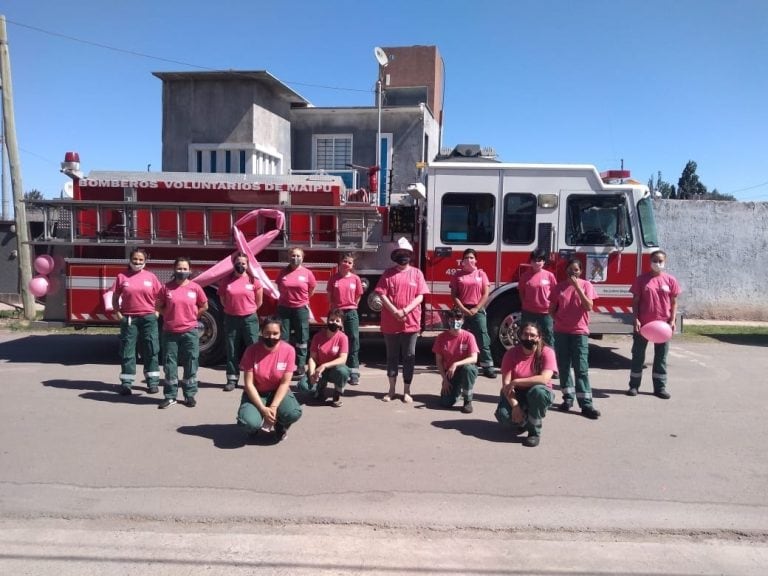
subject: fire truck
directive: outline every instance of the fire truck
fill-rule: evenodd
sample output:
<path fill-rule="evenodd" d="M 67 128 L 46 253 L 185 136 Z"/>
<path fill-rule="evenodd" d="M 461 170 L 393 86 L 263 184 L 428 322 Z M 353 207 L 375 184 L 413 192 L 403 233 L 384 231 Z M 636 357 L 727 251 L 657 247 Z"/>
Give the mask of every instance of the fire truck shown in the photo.
<path fill-rule="evenodd" d="M 171 279 L 173 258 L 190 256 L 193 270 L 201 272 L 233 254 L 235 223 L 255 209 L 276 209 L 284 214 L 284 225 L 273 241 L 255 257 L 273 281 L 286 262 L 289 249 L 298 245 L 306 252 L 304 265 L 312 269 L 319 283 L 310 303 L 312 322 L 322 324 L 329 310 L 325 282 L 335 270 L 341 253 L 354 252 L 365 291 L 360 303 L 361 333 L 378 332 L 382 303 L 373 291 L 399 238 L 406 237 L 415 248 L 415 264 L 423 271 L 431 293 L 424 299 L 423 329 L 429 331 L 444 329 L 443 314 L 452 307 L 449 284 L 466 248 L 476 249 L 479 267 L 487 273 L 492 289 L 486 308 L 494 358 L 498 364 L 505 350 L 514 344 L 520 313 L 518 280 L 527 267 L 532 249 L 542 248 L 551 255 L 547 267 L 563 280 L 568 259 L 581 258 L 585 278 L 594 284 L 598 297 L 590 319 L 593 336 L 632 331 L 630 285 L 638 273 L 649 269 L 649 254 L 658 247 L 651 195 L 647 187 L 631 179 L 628 170 L 600 172 L 592 165 L 502 163 L 481 155 L 479 147 L 461 146 L 423 167 L 421 180 L 390 196 L 387 205 L 378 205 L 378 195 L 363 188 L 347 187 L 341 177 L 323 173 L 276 176 L 167 172 L 80 172 L 78 155 L 69 152 L 61 170 L 73 179 L 72 199 L 29 201 L 28 209 L 42 212 L 42 226 L 30 238 L 36 254 L 52 261 L 45 300 L 45 319 L 78 327 L 118 325 L 118 321 L 105 296 L 135 246 L 148 250 L 148 268 L 164 282 Z M 224 357 L 222 314 L 215 286 L 208 286 L 209 309 L 201 319 L 201 363 L 215 364 Z M 255 218 L 238 231 L 251 239 L 274 229 L 275 220 Z M 265 293 L 265 303 L 259 313 L 264 317 L 275 309 L 275 302 Z"/>

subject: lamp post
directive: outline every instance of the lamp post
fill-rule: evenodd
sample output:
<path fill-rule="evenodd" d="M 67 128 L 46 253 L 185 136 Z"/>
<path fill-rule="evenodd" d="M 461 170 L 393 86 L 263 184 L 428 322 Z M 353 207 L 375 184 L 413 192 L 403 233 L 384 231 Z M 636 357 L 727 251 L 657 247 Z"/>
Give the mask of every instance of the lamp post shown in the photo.
<path fill-rule="evenodd" d="M 382 110 L 382 79 L 383 69 L 389 64 L 389 59 L 384 50 L 379 47 L 374 47 L 374 54 L 379 66 L 379 70 L 377 82 L 377 93 L 378 121 L 375 148 L 375 159 L 377 171 L 381 169 L 381 132 Z M 382 198 L 381 185 L 378 190 L 379 198 L 379 205 L 384 205 L 386 199 Z M 379 181 L 384 177 L 380 174 Z"/>

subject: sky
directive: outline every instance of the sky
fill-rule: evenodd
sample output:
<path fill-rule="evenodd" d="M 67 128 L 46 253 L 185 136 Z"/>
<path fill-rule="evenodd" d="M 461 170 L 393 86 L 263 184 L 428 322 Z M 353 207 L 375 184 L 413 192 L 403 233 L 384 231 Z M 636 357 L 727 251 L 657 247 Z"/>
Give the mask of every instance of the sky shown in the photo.
<path fill-rule="evenodd" d="M 66 179 L 58 170 L 66 150 L 79 151 L 83 170 L 161 170 L 161 82 L 152 71 L 266 70 L 317 106 L 373 106 L 377 66 L 373 53 L 374 46 L 436 45 L 445 62 L 445 120 L 443 146 L 470 143 L 493 147 L 504 162 L 591 163 L 601 171 L 624 166 L 642 183 L 661 171 L 664 180 L 675 185 L 688 160 L 695 160 L 702 184 L 743 201 L 768 201 L 768 1 L 764 0 L 333 0 L 220 0 L 211 3 L 194 0 L 0 0 L 0 14 L 6 16 L 17 134 L 24 191 L 38 189 L 48 198 L 58 197 Z"/>

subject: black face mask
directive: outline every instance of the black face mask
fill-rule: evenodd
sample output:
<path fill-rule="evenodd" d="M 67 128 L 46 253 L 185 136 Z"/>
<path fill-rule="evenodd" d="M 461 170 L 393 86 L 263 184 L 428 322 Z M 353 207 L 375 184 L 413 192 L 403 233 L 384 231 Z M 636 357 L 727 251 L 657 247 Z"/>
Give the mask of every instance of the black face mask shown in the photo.
<path fill-rule="evenodd" d="M 519 341 L 522 347 L 526 349 L 527 350 L 533 350 L 536 345 L 536 341 L 532 340 L 520 339 Z"/>
<path fill-rule="evenodd" d="M 246 268 L 244 264 L 240 263 L 235 263 L 234 266 L 234 270 L 239 274 L 240 274 L 244 273 Z"/>
<path fill-rule="evenodd" d="M 402 254 L 396 254 L 392 256 L 392 260 L 399 265 L 403 266 L 409 264 L 411 259 L 412 258 L 408 255 Z"/>
<path fill-rule="evenodd" d="M 334 323 L 327 323 L 326 325 L 327 329 L 331 331 L 331 332 L 335 332 L 339 330 L 340 326 L 338 324 Z"/>
<path fill-rule="evenodd" d="M 264 346 L 270 349 L 274 348 L 278 343 L 280 339 L 278 338 L 266 338 L 262 337 L 261 340 Z"/>
<path fill-rule="evenodd" d="M 176 271 L 175 273 L 174 271 L 174 278 L 179 281 L 183 281 L 189 278 L 190 276 L 190 272 L 180 272 Z"/>

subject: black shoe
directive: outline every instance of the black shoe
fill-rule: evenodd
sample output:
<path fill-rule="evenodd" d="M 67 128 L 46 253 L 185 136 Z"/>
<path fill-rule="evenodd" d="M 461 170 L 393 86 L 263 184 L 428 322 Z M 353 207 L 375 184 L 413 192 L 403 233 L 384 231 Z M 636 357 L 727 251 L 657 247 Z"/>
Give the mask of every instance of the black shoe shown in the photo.
<path fill-rule="evenodd" d="M 539 445 L 540 441 L 540 437 L 538 436 L 537 436 L 530 435 L 525 438 L 524 438 L 522 442 L 523 446 L 530 447 L 535 447 Z"/>
<path fill-rule="evenodd" d="M 274 427 L 275 441 L 280 442 L 285 439 L 288 429 L 283 425 L 279 422 L 276 422 Z"/>
<path fill-rule="evenodd" d="M 563 402 L 562 403 L 558 405 L 558 410 L 562 411 L 563 412 L 569 412 L 573 405 L 573 401 L 571 400 L 563 400 Z"/>
<path fill-rule="evenodd" d="M 631 396 L 637 396 L 638 394 L 638 388 L 636 387 L 631 387 L 631 385 L 626 393 L 626 395 Z"/>
<path fill-rule="evenodd" d="M 157 394 L 159 391 L 159 387 L 156 385 L 150 385 L 148 389 L 148 394 Z"/>
<path fill-rule="evenodd" d="M 497 374 L 494 368 L 492 367 L 487 367 L 483 369 L 483 375 L 488 378 L 494 379 L 497 378 Z"/>
<path fill-rule="evenodd" d="M 189 397 L 185 399 L 185 403 L 187 407 L 192 408 L 194 408 L 197 404 L 197 403 L 194 397 Z"/>
<path fill-rule="evenodd" d="M 349 379 L 348 384 L 352 386 L 356 386 L 359 385 L 359 379 L 354 377 Z"/>
<path fill-rule="evenodd" d="M 177 403 L 177 400 L 173 398 L 166 398 L 158 405 L 158 409 L 165 409 Z"/>
<path fill-rule="evenodd" d="M 472 401 L 470 400 L 465 400 L 463 406 L 461 410 L 462 413 L 469 414 L 473 412 L 473 408 Z"/>
<path fill-rule="evenodd" d="M 581 414 L 585 417 L 590 419 L 597 420 L 601 415 L 600 411 L 596 409 L 593 406 L 589 405 L 581 408 Z"/>
<path fill-rule="evenodd" d="M 223 389 L 223 391 L 227 392 L 231 392 L 232 391 L 236 388 L 236 383 L 233 381 L 228 381 L 225 385 Z"/>
<path fill-rule="evenodd" d="M 119 395 L 124 396 L 128 396 L 132 395 L 132 393 L 131 388 L 123 385 L 121 385 L 119 389 Z"/>
<path fill-rule="evenodd" d="M 670 399 L 671 397 L 670 393 L 667 392 L 665 388 L 663 388 L 654 392 L 654 395 L 662 399 Z"/>

